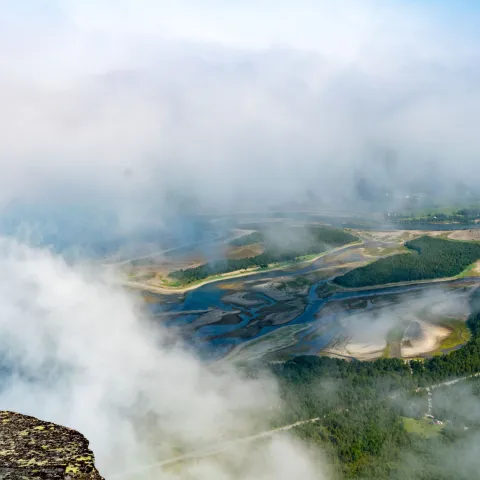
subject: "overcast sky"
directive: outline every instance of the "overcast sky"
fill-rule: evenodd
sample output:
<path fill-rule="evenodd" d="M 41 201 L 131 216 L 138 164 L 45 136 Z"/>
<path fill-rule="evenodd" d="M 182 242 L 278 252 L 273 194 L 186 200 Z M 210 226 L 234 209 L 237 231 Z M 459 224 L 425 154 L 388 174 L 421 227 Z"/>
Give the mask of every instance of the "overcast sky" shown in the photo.
<path fill-rule="evenodd" d="M 195 195 L 200 206 L 239 209 L 300 198 L 309 188 L 325 200 L 352 198 L 359 175 L 386 186 L 401 186 L 414 180 L 472 182 L 479 170 L 477 124 L 480 104 L 479 13 L 473 2 L 368 0 L 229 1 L 53 0 L 14 2 L 0 0 L 0 158 L 2 162 L 1 200 L 49 198 L 56 202 L 113 204 L 132 209 L 150 203 L 162 210 L 167 192 L 176 191 Z M 396 169 L 388 175 L 381 165 L 385 153 L 396 158 Z"/>

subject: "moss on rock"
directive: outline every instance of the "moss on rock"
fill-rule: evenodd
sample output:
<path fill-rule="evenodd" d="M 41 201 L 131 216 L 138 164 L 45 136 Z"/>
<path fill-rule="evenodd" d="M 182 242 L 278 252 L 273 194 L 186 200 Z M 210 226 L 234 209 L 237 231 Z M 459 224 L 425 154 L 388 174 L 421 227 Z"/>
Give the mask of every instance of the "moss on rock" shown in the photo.
<path fill-rule="evenodd" d="M 83 435 L 72 429 L 13 412 L 0 411 L 0 478 L 7 480 L 34 479 L 40 479 L 103 480 L 94 466 L 94 455 L 89 449 L 89 442 Z"/>

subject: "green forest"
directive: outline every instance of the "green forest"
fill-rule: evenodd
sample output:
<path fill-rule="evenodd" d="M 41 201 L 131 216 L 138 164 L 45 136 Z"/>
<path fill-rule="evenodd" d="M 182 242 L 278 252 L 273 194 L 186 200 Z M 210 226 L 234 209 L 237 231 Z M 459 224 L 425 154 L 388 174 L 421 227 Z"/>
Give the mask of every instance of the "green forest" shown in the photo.
<path fill-rule="evenodd" d="M 480 244 L 442 239 L 425 236 L 405 243 L 406 247 L 410 249 L 412 253 L 399 254 L 378 260 L 368 265 L 353 270 L 335 279 L 335 283 L 348 288 L 354 288 L 400 282 L 414 281 L 448 277 L 452 277 L 459 274 L 470 265 L 480 258 Z"/>
<path fill-rule="evenodd" d="M 395 479 L 445 480 L 453 478 L 466 480 L 476 477 L 471 465 L 447 462 L 443 452 L 453 452 L 474 438 L 480 431 L 480 422 L 470 422 L 468 430 L 464 428 L 465 416 L 461 418 L 450 407 L 438 412 L 451 421 L 434 436 L 430 438 L 406 430 L 403 419 L 408 418 L 420 422 L 427 422 L 424 416 L 427 410 L 426 391 L 417 389 L 446 380 L 480 372 L 480 289 L 471 296 L 472 313 L 467 321 L 472 333 L 472 339 L 463 348 L 449 354 L 422 361 L 411 361 L 410 366 L 401 359 L 382 359 L 371 362 L 348 361 L 323 357 L 298 357 L 285 363 L 274 364 L 269 367 L 279 380 L 282 398 L 286 406 L 277 422 L 283 424 L 319 417 L 319 422 L 302 425 L 296 429 L 296 434 L 309 444 L 321 448 L 337 471 L 338 478 L 370 480 Z"/>
<path fill-rule="evenodd" d="M 266 268 L 271 264 L 294 261 L 303 256 L 312 254 L 321 253 L 329 248 L 341 246 L 359 240 L 355 236 L 342 230 L 326 227 L 315 227 L 303 228 L 294 227 L 285 233 L 285 239 L 284 243 L 280 237 L 276 243 L 265 239 L 265 251 L 259 255 L 242 259 L 225 259 L 183 270 L 179 270 L 170 274 L 171 278 L 187 284 L 204 279 L 211 276 L 254 267 Z M 251 242 L 251 238 L 243 241 Z"/>
<path fill-rule="evenodd" d="M 429 213 L 417 214 L 413 213 L 405 214 L 395 214 L 394 217 L 386 215 L 384 218 L 390 222 L 403 224 L 405 225 L 428 224 L 451 223 L 470 224 L 474 225 L 480 218 L 480 207 L 474 207 L 472 208 L 464 208 L 457 210 L 453 210 L 450 212 L 434 211 Z"/>

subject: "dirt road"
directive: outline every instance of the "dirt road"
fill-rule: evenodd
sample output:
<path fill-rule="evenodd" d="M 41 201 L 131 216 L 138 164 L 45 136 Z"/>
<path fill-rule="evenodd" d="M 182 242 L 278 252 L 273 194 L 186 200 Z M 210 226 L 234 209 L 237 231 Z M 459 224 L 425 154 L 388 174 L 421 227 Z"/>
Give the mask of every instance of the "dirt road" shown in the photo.
<path fill-rule="evenodd" d="M 159 468 L 174 464 L 181 461 L 199 459 L 218 454 L 233 446 L 244 443 L 248 443 L 260 439 L 272 436 L 278 433 L 290 430 L 296 427 L 306 424 L 318 422 L 321 418 L 319 417 L 307 420 L 301 421 L 285 426 L 262 432 L 249 436 L 227 441 L 185 454 L 181 455 L 153 464 L 148 465 L 130 472 L 126 472 L 116 475 L 110 475 L 110 478 L 115 479 L 134 477 L 143 471 Z"/>
<path fill-rule="evenodd" d="M 213 445 L 185 454 L 170 458 L 154 464 L 146 465 L 139 469 L 133 471 L 120 473 L 116 475 L 110 475 L 111 479 L 133 478 L 141 472 L 160 468 L 177 463 L 182 461 L 199 459 L 218 454 L 226 450 L 231 447 L 239 444 L 251 442 L 262 438 L 266 438 L 274 435 L 278 433 L 287 431 L 299 426 L 320 421 L 320 417 L 310 419 L 296 422 L 292 424 L 270 430 L 257 433 L 253 435 L 232 440 Z M 429 413 L 431 413 L 432 406 L 431 403 L 431 390 L 442 387 L 453 385 L 461 381 L 476 377 L 480 377 L 480 373 L 474 374 L 443 382 L 426 387 L 418 388 L 417 391 L 427 391 L 429 395 Z M 395 398 L 396 394 L 389 398 Z"/>

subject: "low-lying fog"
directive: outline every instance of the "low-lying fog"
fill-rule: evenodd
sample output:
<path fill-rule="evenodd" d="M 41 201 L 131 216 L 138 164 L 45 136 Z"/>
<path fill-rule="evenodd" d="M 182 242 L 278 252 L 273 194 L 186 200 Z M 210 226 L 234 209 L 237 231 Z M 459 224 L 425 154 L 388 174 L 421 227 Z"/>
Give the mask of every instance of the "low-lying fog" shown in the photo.
<path fill-rule="evenodd" d="M 18 7 L 2 2 L 0 37 L 0 157 L 2 164 L 0 199 L 8 219 L 32 223 L 39 234 L 49 235 L 56 227 L 55 241 L 60 243 L 71 228 L 90 240 L 109 229 L 116 233 L 166 225 L 164 234 L 178 226 L 178 217 L 185 217 L 181 229 L 185 229 L 192 213 L 262 211 L 270 207 L 313 206 L 318 209 L 385 211 L 403 203 L 407 193 L 426 193 L 436 201 L 477 199 L 478 149 L 479 141 L 475 126 L 480 99 L 478 83 L 478 52 L 472 39 L 475 16 L 461 8 L 388 0 L 380 4 L 373 0 L 316 1 L 244 3 L 230 7 L 213 2 L 124 0 L 114 7 L 107 1 L 85 2 L 46 0 L 39 7 L 29 3 Z M 34 205 L 41 222 L 24 212 Z M 92 218 L 87 223 L 81 210 Z"/>

